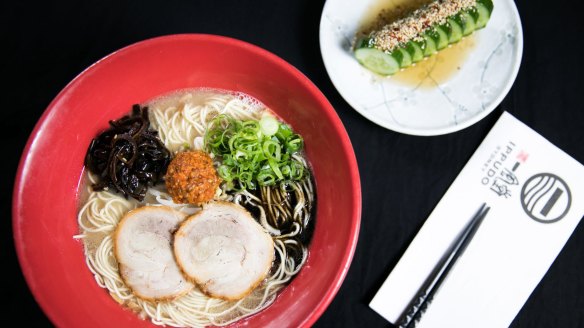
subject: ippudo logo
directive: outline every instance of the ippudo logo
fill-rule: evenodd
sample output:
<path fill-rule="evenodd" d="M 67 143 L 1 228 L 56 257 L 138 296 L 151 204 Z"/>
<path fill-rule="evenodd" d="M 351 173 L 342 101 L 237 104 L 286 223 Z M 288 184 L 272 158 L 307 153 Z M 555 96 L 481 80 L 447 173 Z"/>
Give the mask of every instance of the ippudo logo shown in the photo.
<path fill-rule="evenodd" d="M 524 211 L 534 220 L 543 223 L 552 223 L 561 220 L 569 211 L 571 204 L 571 192 L 566 182 L 556 175 L 551 173 L 539 173 L 529 178 L 522 187 L 520 200 Z"/>

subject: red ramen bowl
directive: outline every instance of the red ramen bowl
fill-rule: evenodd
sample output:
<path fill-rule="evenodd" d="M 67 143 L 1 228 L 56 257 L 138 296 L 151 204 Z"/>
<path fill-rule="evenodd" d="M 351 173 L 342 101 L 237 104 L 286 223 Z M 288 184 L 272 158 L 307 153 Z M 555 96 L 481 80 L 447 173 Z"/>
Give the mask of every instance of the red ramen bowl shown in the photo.
<path fill-rule="evenodd" d="M 92 138 L 107 126 L 108 122 L 129 112 L 132 104 L 145 102 L 157 96 L 179 89 L 205 87 L 245 92 L 254 97 L 276 112 L 304 137 L 307 156 L 312 165 L 317 191 L 316 224 L 307 262 L 301 271 L 268 308 L 255 315 L 237 322 L 233 326 L 284 327 L 309 326 L 317 320 L 336 294 L 348 270 L 357 241 L 361 211 L 361 193 L 358 169 L 350 140 L 334 109 L 314 84 L 298 70 L 278 57 L 260 48 L 238 40 L 210 35 L 174 35 L 147 40 L 124 48 L 102 59 L 75 78 L 51 103 L 36 126 L 26 146 L 18 171 L 14 190 L 13 209 L 13 227 L 17 253 L 26 280 L 37 301 L 54 324 L 60 327 L 133 327 L 154 326 L 116 303 L 105 290 L 98 286 L 86 265 L 81 242 L 72 237 L 78 233 L 77 219 L 79 190 L 85 153 Z"/>

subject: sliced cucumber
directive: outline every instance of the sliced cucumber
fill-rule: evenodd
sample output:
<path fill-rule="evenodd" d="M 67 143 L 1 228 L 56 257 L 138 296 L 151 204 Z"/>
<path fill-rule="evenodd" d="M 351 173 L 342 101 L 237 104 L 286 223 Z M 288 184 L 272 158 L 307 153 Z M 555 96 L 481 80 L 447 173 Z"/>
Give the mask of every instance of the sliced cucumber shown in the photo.
<path fill-rule="evenodd" d="M 493 10 L 494 6 L 492 0 L 477 0 L 477 3 L 479 3 L 483 5 L 488 9 L 489 13 L 489 17 Z"/>
<path fill-rule="evenodd" d="M 454 17 L 454 21 L 459 24 L 462 28 L 462 32 L 463 36 L 467 36 L 471 34 L 476 28 L 475 22 L 474 19 L 470 13 L 466 11 L 463 11 Z"/>
<path fill-rule="evenodd" d="M 410 55 L 413 63 L 416 63 L 420 61 L 424 58 L 424 53 L 422 49 L 423 42 L 410 41 L 405 45 L 405 49 L 409 52 Z"/>
<path fill-rule="evenodd" d="M 447 23 L 445 24 L 448 29 L 448 35 L 449 43 L 454 43 L 459 42 L 462 38 L 462 28 L 458 23 L 454 21 L 454 19 L 449 18 L 448 20 L 447 18 Z"/>
<path fill-rule="evenodd" d="M 493 8 L 493 0 L 476 0 L 476 5 L 472 8 L 460 11 L 457 14 L 446 19 L 446 23 L 439 25 L 435 25 L 427 29 L 419 36 L 423 40 L 416 39 L 402 44 L 391 52 L 386 52 L 377 48 L 376 39 L 369 37 L 365 37 L 358 40 L 355 47 L 355 56 L 360 63 L 371 71 L 383 75 L 390 75 L 394 74 L 400 70 L 400 68 L 405 68 L 445 48 L 450 44 L 458 42 L 465 36 L 469 35 L 477 29 L 485 27 L 491 15 Z"/>
<path fill-rule="evenodd" d="M 409 67 L 412 63 L 412 58 L 408 51 L 407 52 L 404 48 L 398 47 L 393 51 L 391 55 L 397 60 L 400 66 L 400 68 L 404 68 Z"/>
<path fill-rule="evenodd" d="M 439 26 L 436 26 L 431 28 L 427 31 L 424 33 L 434 40 L 436 45 L 436 49 L 439 50 L 446 48 L 448 44 L 448 37 L 447 33 L 444 29 Z"/>
<path fill-rule="evenodd" d="M 423 35 L 424 41 L 424 56 L 427 57 L 432 55 L 436 53 L 437 51 L 436 43 L 431 37 L 427 35 Z"/>
<path fill-rule="evenodd" d="M 479 2 L 478 1 L 476 5 L 474 11 L 476 16 L 474 16 L 475 20 L 476 29 L 480 29 L 485 27 L 490 17 L 491 12 L 487 6 Z"/>
<path fill-rule="evenodd" d="M 370 70 L 376 73 L 383 75 L 391 75 L 396 73 L 400 69 L 400 65 L 396 59 L 393 56 L 375 48 L 364 47 L 355 49 L 355 56 L 358 61 L 364 66 Z"/>
<path fill-rule="evenodd" d="M 363 37 L 359 39 L 358 39 L 356 43 L 355 44 L 355 49 L 364 48 L 374 48 L 375 44 L 374 39 L 369 37 Z"/>

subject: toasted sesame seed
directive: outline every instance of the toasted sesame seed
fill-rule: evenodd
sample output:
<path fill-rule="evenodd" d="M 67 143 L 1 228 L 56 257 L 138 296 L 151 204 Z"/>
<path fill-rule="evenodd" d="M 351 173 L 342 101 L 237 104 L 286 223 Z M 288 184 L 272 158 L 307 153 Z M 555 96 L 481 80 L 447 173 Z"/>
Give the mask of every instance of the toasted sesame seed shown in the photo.
<path fill-rule="evenodd" d="M 462 10 L 468 9 L 476 5 L 476 0 L 436 0 L 416 10 L 407 16 L 384 26 L 380 30 L 372 32 L 370 35 L 373 39 L 377 48 L 384 51 L 392 51 L 398 46 L 411 40 L 418 41 L 422 40 L 421 34 L 433 25 L 445 23 L 447 18 L 456 14 Z"/>

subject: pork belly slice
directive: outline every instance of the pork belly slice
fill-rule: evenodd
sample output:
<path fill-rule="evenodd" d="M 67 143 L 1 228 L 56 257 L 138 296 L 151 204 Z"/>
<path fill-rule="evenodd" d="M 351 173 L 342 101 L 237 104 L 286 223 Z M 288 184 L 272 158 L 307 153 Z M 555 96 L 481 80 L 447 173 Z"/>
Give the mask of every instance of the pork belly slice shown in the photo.
<path fill-rule="evenodd" d="M 187 216 L 166 206 L 145 206 L 129 212 L 123 217 L 116 229 L 114 236 L 114 244 L 115 256 L 118 262 L 120 273 L 124 281 L 132 290 L 135 295 L 146 300 L 171 300 L 183 295 L 195 286 L 183 276 L 175 261 L 172 249 L 173 234 L 184 219 Z"/>
<path fill-rule="evenodd" d="M 177 262 L 184 274 L 199 286 L 203 292 L 212 297 L 228 300 L 237 300 L 246 296 L 264 280 L 270 269 L 274 256 L 274 246 L 272 238 L 253 218 L 243 207 L 232 203 L 224 202 L 215 202 L 204 205 L 203 210 L 191 216 L 181 224 L 179 230 L 175 233 L 174 246 L 174 251 Z"/>

